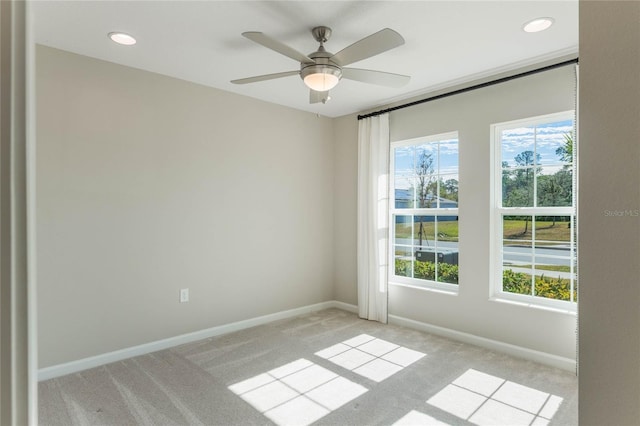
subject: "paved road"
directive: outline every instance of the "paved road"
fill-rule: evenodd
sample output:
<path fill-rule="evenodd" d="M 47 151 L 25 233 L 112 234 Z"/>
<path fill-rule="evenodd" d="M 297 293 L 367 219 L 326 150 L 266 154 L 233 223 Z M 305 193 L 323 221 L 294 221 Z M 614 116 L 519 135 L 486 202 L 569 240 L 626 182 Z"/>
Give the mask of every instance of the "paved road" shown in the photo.
<path fill-rule="evenodd" d="M 551 248 L 544 247 L 535 247 L 535 263 L 547 265 L 557 265 L 570 266 L 571 262 L 571 255 L 569 246 L 555 246 Z M 529 269 L 516 267 L 519 265 L 529 265 L 534 264 L 531 247 L 507 246 L 504 250 L 504 261 L 505 265 L 513 265 L 514 272 L 518 268 L 518 273 Z M 458 250 L 458 242 L 438 242 L 438 250 Z M 536 273 L 544 273 L 549 276 L 552 272 L 555 277 L 559 275 L 564 278 L 568 278 L 571 274 L 567 272 L 560 272 L 537 270 Z M 405 239 L 396 239 L 396 244 L 410 245 L 411 239 L 407 238 Z M 423 240 L 423 247 L 431 248 L 435 247 L 432 240 L 428 245 L 426 240 Z M 415 239 L 415 245 L 419 245 L 419 240 Z"/>

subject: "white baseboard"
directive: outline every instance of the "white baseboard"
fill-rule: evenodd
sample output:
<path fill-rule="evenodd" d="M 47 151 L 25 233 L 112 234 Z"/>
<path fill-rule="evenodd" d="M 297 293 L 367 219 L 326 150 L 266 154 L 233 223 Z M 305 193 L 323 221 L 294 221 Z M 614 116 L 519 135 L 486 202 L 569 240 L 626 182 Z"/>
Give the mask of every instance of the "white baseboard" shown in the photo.
<path fill-rule="evenodd" d="M 62 364 L 44 368 L 38 370 L 38 380 L 43 381 L 107 364 L 208 338 L 241 330 L 329 308 L 337 308 L 353 313 L 358 313 L 358 306 L 338 301 L 327 301 L 320 303 L 266 315 L 206 329 L 111 352 Z M 415 329 L 422 331 L 505 353 L 551 366 L 574 372 L 576 367 L 575 360 L 554 355 L 501 342 L 442 327 L 437 326 L 394 315 L 389 315 L 389 323 Z"/>
<path fill-rule="evenodd" d="M 349 312 L 358 314 L 358 306 L 339 301 L 332 301 L 332 307 L 340 309 Z"/>
<path fill-rule="evenodd" d="M 506 343 L 446 328 L 425 323 L 402 317 L 393 315 L 389 315 L 389 323 L 406 327 L 433 334 L 482 347 L 511 355 L 572 372 L 576 372 L 576 362 L 574 359 L 562 357 Z"/>
<path fill-rule="evenodd" d="M 338 308 L 352 312 L 357 312 L 357 307 L 336 301 L 328 301 L 311 305 L 231 323 L 148 343 L 107 353 L 45 368 L 38 369 L 38 380 L 42 381 L 66 375 L 137 356 L 143 355 L 188 343 L 245 329 L 252 327 L 317 311 L 330 308 Z"/>
<path fill-rule="evenodd" d="M 486 338 L 481 337 L 451 329 L 433 325 L 426 323 L 390 314 L 388 317 L 388 323 L 410 328 L 459 341 L 493 350 L 536 362 L 549 366 L 558 368 L 572 372 L 576 372 L 576 362 L 574 359 L 562 357 Z M 358 306 L 337 301 L 333 301 L 333 307 L 358 314 Z"/>

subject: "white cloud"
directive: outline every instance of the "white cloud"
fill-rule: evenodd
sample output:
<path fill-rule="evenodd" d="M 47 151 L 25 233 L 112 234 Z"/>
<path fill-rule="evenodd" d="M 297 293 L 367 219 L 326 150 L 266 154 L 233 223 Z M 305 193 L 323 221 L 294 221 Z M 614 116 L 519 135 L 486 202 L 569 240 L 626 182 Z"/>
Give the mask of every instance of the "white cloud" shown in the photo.
<path fill-rule="evenodd" d="M 545 127 L 541 127 L 537 128 L 538 134 L 553 133 L 572 133 L 573 131 L 573 126 L 571 125 L 568 125 L 564 126 L 555 126 Z"/>
<path fill-rule="evenodd" d="M 503 131 L 502 133 L 503 139 L 505 136 L 510 137 L 522 135 L 533 135 L 534 133 L 534 128 L 532 127 L 519 127 L 521 128 L 508 129 Z"/>

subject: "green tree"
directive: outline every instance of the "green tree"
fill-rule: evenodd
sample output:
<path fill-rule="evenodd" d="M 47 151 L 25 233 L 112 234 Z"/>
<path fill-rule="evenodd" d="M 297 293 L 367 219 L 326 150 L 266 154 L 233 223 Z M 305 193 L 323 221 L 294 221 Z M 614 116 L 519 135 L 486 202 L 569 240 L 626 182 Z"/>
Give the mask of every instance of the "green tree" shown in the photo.
<path fill-rule="evenodd" d="M 573 168 L 571 164 L 565 164 L 562 168 L 552 175 L 548 175 L 538 176 L 538 192 L 538 206 L 571 206 L 573 194 Z M 572 163 L 573 159 L 573 140 L 570 134 L 564 134 L 564 144 L 560 147 L 556 149 L 555 153 L 559 156 L 560 160 L 566 163 Z"/>
<path fill-rule="evenodd" d="M 541 167 L 537 166 L 540 162 L 540 154 L 537 154 L 532 151 L 528 150 L 520 153 L 515 156 L 516 168 L 510 175 L 512 189 L 507 193 L 507 199 L 502 201 L 504 206 L 533 206 L 533 184 L 535 176 L 541 172 Z M 528 233 L 529 216 L 525 217 L 525 226 L 522 235 Z"/>
<path fill-rule="evenodd" d="M 543 175 L 538 177 L 538 206 L 572 206 L 572 192 L 573 182 L 571 168 L 564 168 L 551 175 Z"/>
<path fill-rule="evenodd" d="M 441 186 L 441 197 L 454 201 L 458 202 L 458 186 L 459 182 L 455 179 L 448 179 L 445 181 L 441 181 L 440 188 Z"/>
<path fill-rule="evenodd" d="M 538 179 L 538 206 L 557 206 L 562 205 L 563 195 L 563 189 L 558 180 L 555 175 L 540 176 Z"/>
<path fill-rule="evenodd" d="M 428 208 L 433 207 L 437 193 L 437 182 L 434 176 L 433 155 L 425 151 L 420 154 L 416 166 L 417 184 L 418 208 Z M 422 246 L 423 236 L 426 239 L 425 231 L 423 221 L 423 216 L 419 216 L 419 229 L 418 233 L 419 239 L 419 245 Z"/>
<path fill-rule="evenodd" d="M 517 165 L 521 167 L 532 166 L 540 163 L 540 154 L 534 154 L 533 151 L 528 150 L 520 153 L 515 156 L 514 159 Z"/>
<path fill-rule="evenodd" d="M 568 163 L 573 162 L 573 149 L 574 143 L 572 135 L 573 134 L 567 133 L 563 135 L 564 139 L 564 144 L 560 147 L 556 149 L 555 153 L 560 157 L 561 161 Z"/>
<path fill-rule="evenodd" d="M 418 208 L 427 208 L 431 207 L 434 200 L 434 192 L 433 190 L 435 185 L 433 159 L 433 155 L 424 151 L 420 155 L 416 168 L 416 174 L 418 178 L 417 186 L 418 184 L 417 192 L 419 204 Z"/>
<path fill-rule="evenodd" d="M 502 162 L 503 172 L 502 180 L 503 188 L 503 206 L 508 207 L 518 207 L 533 206 L 533 184 L 534 174 L 541 173 L 541 167 L 532 167 L 540 162 L 540 155 L 536 154 L 532 151 L 523 151 L 514 157 L 516 164 L 516 168 L 509 168 L 508 162 Z"/>

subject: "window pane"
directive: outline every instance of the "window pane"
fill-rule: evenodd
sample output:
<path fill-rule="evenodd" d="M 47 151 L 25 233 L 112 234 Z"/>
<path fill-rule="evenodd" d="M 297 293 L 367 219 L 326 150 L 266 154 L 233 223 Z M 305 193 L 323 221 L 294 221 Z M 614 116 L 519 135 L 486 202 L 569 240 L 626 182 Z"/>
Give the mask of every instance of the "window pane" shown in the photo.
<path fill-rule="evenodd" d="M 416 246 L 435 247 L 435 216 L 416 216 L 414 220 L 414 245 Z"/>
<path fill-rule="evenodd" d="M 415 236 L 414 241 L 416 248 L 415 257 L 416 261 L 414 267 L 414 276 L 419 279 L 435 281 L 436 277 L 435 271 L 436 265 L 436 236 L 435 232 L 436 224 L 436 220 L 435 216 L 415 216 Z"/>
<path fill-rule="evenodd" d="M 573 265 L 573 272 L 574 270 L 573 279 L 573 289 L 572 293 L 573 298 L 572 301 L 577 302 L 578 300 L 578 281 L 577 266 L 577 262 L 578 261 L 574 260 Z"/>
<path fill-rule="evenodd" d="M 458 244 L 458 216 L 439 216 L 437 219 L 437 276 L 437 281 L 453 284 L 458 284 L 458 271 L 459 257 Z"/>
<path fill-rule="evenodd" d="M 572 163 L 573 151 L 573 120 L 564 120 L 564 121 L 545 124 L 537 126 L 536 145 L 536 151 L 540 156 L 540 165 L 564 165 Z"/>
<path fill-rule="evenodd" d="M 533 274 L 533 258 L 530 249 L 519 247 L 521 248 L 511 248 L 503 250 L 503 270 L 511 270 L 515 272 L 521 272 L 529 274 Z"/>
<path fill-rule="evenodd" d="M 413 177 L 404 175 L 400 175 L 396 174 L 394 177 L 394 182 L 395 204 L 395 208 L 412 208 L 415 206 L 414 181 Z"/>
<path fill-rule="evenodd" d="M 459 220 L 458 216 L 437 216 L 437 244 L 438 248 L 453 249 L 457 250 L 458 246 L 458 240 Z"/>
<path fill-rule="evenodd" d="M 518 247 L 511 247 L 503 251 L 502 269 L 503 291 L 522 294 L 532 294 L 531 287 L 532 275 L 533 271 L 532 267 L 533 261 L 530 248 Z"/>
<path fill-rule="evenodd" d="M 578 278 L 577 257 L 577 251 L 576 247 L 577 243 L 577 220 L 576 216 L 572 216 L 572 224 L 573 230 L 572 228 L 573 240 L 572 248 L 573 270 L 573 287 L 572 294 L 574 303 L 578 301 L 578 282 L 579 276 Z"/>
<path fill-rule="evenodd" d="M 437 177 L 434 175 L 418 175 L 415 179 L 416 200 L 415 205 L 418 208 L 437 208 Z"/>
<path fill-rule="evenodd" d="M 412 277 L 412 271 L 413 255 L 411 247 L 406 247 L 394 246 L 395 275 L 398 276 Z"/>
<path fill-rule="evenodd" d="M 537 178 L 537 206 L 572 206 L 573 193 L 572 191 L 573 185 L 572 167 L 543 167 L 541 173 Z"/>
<path fill-rule="evenodd" d="M 571 229 L 571 218 L 568 216 L 536 216 L 536 228 L 535 232 L 536 248 L 550 248 L 561 251 L 561 256 L 571 257 L 571 252 L 570 248 L 572 227 Z"/>
<path fill-rule="evenodd" d="M 504 130 L 501 135 L 501 163 L 505 166 L 511 167 L 533 165 L 533 161 L 527 164 L 526 158 L 530 157 L 530 160 L 533 160 L 533 153 L 535 149 L 535 138 L 534 140 L 535 131 L 535 127 L 522 127 L 519 128 Z M 530 151 L 531 154 L 522 154 Z"/>
<path fill-rule="evenodd" d="M 394 148 L 394 170 L 396 174 L 407 175 L 413 174 L 414 166 L 415 147 L 411 146 L 404 147 L 400 147 Z"/>
<path fill-rule="evenodd" d="M 532 220 L 532 216 L 505 216 L 503 219 L 503 250 L 502 257 L 503 271 L 502 275 L 503 287 L 503 291 L 508 292 L 522 294 L 532 294 L 532 267 L 533 261 Z"/>
<path fill-rule="evenodd" d="M 439 208 L 458 208 L 458 175 L 441 175 L 439 181 Z"/>
<path fill-rule="evenodd" d="M 430 262 L 435 264 L 437 255 L 436 252 L 436 248 L 432 246 L 416 246 L 415 257 L 416 261 L 423 262 Z"/>
<path fill-rule="evenodd" d="M 415 159 L 415 171 L 416 175 L 423 173 L 438 173 L 438 143 L 432 143 L 426 143 L 415 147 L 416 158 Z"/>
<path fill-rule="evenodd" d="M 459 170 L 459 162 L 458 139 L 452 139 L 439 142 L 439 151 L 438 174 L 443 175 L 452 174 L 457 175 Z"/>
<path fill-rule="evenodd" d="M 510 250 L 514 250 L 518 248 L 524 248 L 530 251 L 532 246 L 532 231 L 531 216 L 503 216 L 503 245 L 506 250 L 508 246 Z"/>
<path fill-rule="evenodd" d="M 415 278 L 426 280 L 435 281 L 436 279 L 436 270 L 435 253 L 435 249 L 432 247 L 420 247 L 416 252 L 415 272 L 414 273 Z"/>
<path fill-rule="evenodd" d="M 411 246 L 412 242 L 413 216 L 409 215 L 396 215 L 395 218 L 395 238 L 394 245 L 404 245 Z"/>
<path fill-rule="evenodd" d="M 506 292 L 527 295 L 532 295 L 532 276 L 525 272 L 512 269 L 503 269 L 503 291 Z"/>
<path fill-rule="evenodd" d="M 537 216 L 535 230 L 535 261 L 534 265 L 535 281 L 535 296 L 569 301 L 571 297 L 571 266 L 573 255 L 573 248 L 571 242 L 571 221 L 569 216 Z"/>
<path fill-rule="evenodd" d="M 525 168 L 527 169 L 503 170 L 502 189 L 502 207 L 533 207 L 533 194 L 534 172 L 534 168 Z"/>
<path fill-rule="evenodd" d="M 433 208 L 437 207 L 437 151 L 438 147 L 437 143 L 431 143 L 416 147 L 415 183 L 416 191 L 416 206 L 419 208 Z"/>
<path fill-rule="evenodd" d="M 571 297 L 570 295 L 571 285 L 571 278 L 570 267 L 570 259 L 561 259 L 550 257 L 536 255 L 536 262 L 534 266 L 535 270 L 535 296 L 548 298 L 552 299 L 569 301 Z"/>

